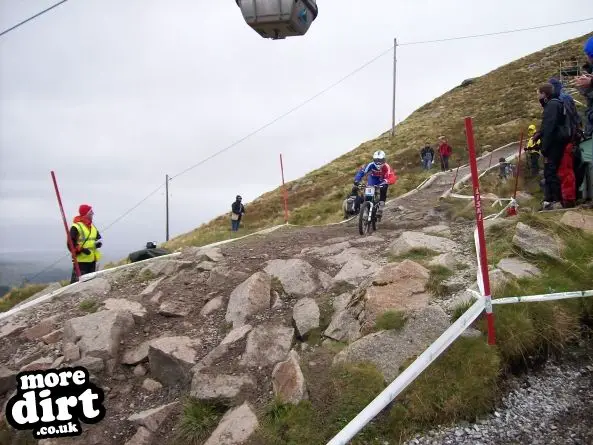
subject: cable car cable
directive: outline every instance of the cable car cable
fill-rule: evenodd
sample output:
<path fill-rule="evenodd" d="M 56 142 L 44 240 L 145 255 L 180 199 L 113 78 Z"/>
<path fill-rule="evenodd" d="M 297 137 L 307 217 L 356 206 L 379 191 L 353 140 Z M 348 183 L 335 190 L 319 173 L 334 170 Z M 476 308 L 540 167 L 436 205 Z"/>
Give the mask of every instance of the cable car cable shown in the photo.
<path fill-rule="evenodd" d="M 5 30 L 0 33 L 0 37 L 15 29 L 32 20 L 57 7 L 66 2 L 68 0 L 63 0 L 59 2 L 36 14 Z"/>

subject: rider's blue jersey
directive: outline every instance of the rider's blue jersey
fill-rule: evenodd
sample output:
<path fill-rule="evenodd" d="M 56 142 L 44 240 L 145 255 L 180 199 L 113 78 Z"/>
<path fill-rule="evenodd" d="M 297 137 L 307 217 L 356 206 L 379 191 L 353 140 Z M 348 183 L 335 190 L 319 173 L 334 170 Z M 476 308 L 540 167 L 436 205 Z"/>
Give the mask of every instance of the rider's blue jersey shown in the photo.
<path fill-rule="evenodd" d="M 387 177 L 389 170 L 389 166 L 386 164 L 384 164 L 378 169 L 374 162 L 370 162 L 369 164 L 362 166 L 355 176 L 355 181 L 360 182 L 363 177 L 367 174 L 367 184 L 371 186 L 377 186 L 382 182 L 387 181 Z"/>

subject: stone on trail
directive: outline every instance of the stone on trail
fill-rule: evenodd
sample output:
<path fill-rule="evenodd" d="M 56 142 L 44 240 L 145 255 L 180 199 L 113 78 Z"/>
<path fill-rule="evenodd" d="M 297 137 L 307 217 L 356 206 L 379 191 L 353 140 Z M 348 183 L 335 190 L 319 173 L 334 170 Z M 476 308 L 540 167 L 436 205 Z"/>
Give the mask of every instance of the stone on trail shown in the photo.
<path fill-rule="evenodd" d="M 201 369 L 210 366 L 226 354 L 231 346 L 235 343 L 241 340 L 251 331 L 252 327 L 251 325 L 243 325 L 242 327 L 236 328 L 229 332 L 219 345 L 209 352 L 196 366 L 197 369 Z"/>
<path fill-rule="evenodd" d="M 415 249 L 427 249 L 442 253 L 444 253 L 458 250 L 459 248 L 457 243 L 449 239 L 417 232 L 406 231 L 390 245 L 390 249 L 392 254 L 397 256 L 404 255 Z"/>
<path fill-rule="evenodd" d="M 580 229 L 588 233 L 593 233 L 593 214 L 586 214 L 581 212 L 573 211 L 569 211 L 564 214 L 560 220 L 561 223 L 575 228 Z"/>
<path fill-rule="evenodd" d="M 68 362 L 73 361 L 79 360 L 80 358 L 80 349 L 76 344 L 69 342 L 65 341 L 64 340 L 62 349 L 63 348 L 62 352 L 64 357 L 64 361 Z"/>
<path fill-rule="evenodd" d="M 140 295 L 143 297 L 150 296 L 155 292 L 157 287 L 166 277 L 161 277 L 153 281 L 142 291 Z"/>
<path fill-rule="evenodd" d="M 43 371 L 51 368 L 55 358 L 49 357 L 43 357 L 36 360 L 20 368 L 19 372 L 30 371 Z"/>
<path fill-rule="evenodd" d="M 134 435 L 130 440 L 126 441 L 124 445 L 152 445 L 153 441 L 153 434 L 148 429 L 144 427 L 140 427 Z"/>
<path fill-rule="evenodd" d="M 334 284 L 335 283 L 343 281 L 353 285 L 357 285 L 361 283 L 363 279 L 373 274 L 379 269 L 379 265 L 371 261 L 366 260 L 359 257 L 350 260 L 344 264 L 342 268 L 333 279 Z"/>
<path fill-rule="evenodd" d="M 155 392 L 163 388 L 162 384 L 150 378 L 146 378 L 143 382 L 142 387 L 144 389 L 147 391 L 151 392 Z"/>
<path fill-rule="evenodd" d="M 149 273 L 155 276 L 163 275 L 167 276 L 171 276 L 183 269 L 191 267 L 194 263 L 191 261 L 186 261 L 170 259 L 158 259 L 158 258 L 152 261 L 140 271 L 140 275 L 144 274 Z"/>
<path fill-rule="evenodd" d="M 128 418 L 128 421 L 136 423 L 138 426 L 142 426 L 153 432 L 158 432 L 162 424 L 165 422 L 179 402 L 173 402 L 171 403 L 147 410 L 134 414 Z"/>
<path fill-rule="evenodd" d="M 121 298 L 118 299 L 114 298 L 109 298 L 104 301 L 105 309 L 109 310 L 120 311 L 129 311 L 133 315 L 135 322 L 139 323 L 146 317 L 147 311 L 140 303 Z"/>
<path fill-rule="evenodd" d="M 377 272 L 373 280 L 373 285 L 367 289 L 365 297 L 365 325 L 373 325 L 379 315 L 389 310 L 400 311 L 408 311 L 426 308 L 430 302 L 431 297 L 425 290 L 430 275 L 429 270 L 417 263 L 407 259 L 399 263 L 391 263 L 384 266 Z"/>
<path fill-rule="evenodd" d="M 123 355 L 121 362 L 122 364 L 131 365 L 135 365 L 144 361 L 148 360 L 149 341 L 145 341 L 135 348 L 126 350 Z"/>
<path fill-rule="evenodd" d="M 333 298 L 332 302 L 332 306 L 335 312 L 338 312 L 345 309 L 350 301 L 352 300 L 352 294 L 347 292 L 339 295 Z"/>
<path fill-rule="evenodd" d="M 118 354 L 120 342 L 124 335 L 130 332 L 135 324 L 132 314 L 127 311 L 104 310 L 98 312 L 68 320 L 64 325 L 64 342 L 75 343 L 79 348 L 82 356 L 88 355 L 104 359 L 115 358 Z"/>
<path fill-rule="evenodd" d="M 223 299 L 222 296 L 218 296 L 207 302 L 201 310 L 200 313 L 203 316 L 207 316 L 211 314 L 222 307 L 223 303 Z"/>
<path fill-rule="evenodd" d="M 370 362 L 376 365 L 379 371 L 383 374 L 385 381 L 390 383 L 399 373 L 399 369 L 407 360 L 420 354 L 450 326 L 449 317 L 439 306 L 431 306 L 421 310 L 408 314 L 408 318 L 401 331 L 382 331 L 370 334 L 349 345 L 334 357 L 334 363 L 347 363 Z"/>
<path fill-rule="evenodd" d="M 268 262 L 264 270 L 268 274 L 279 279 L 286 293 L 298 297 L 304 297 L 312 294 L 323 286 L 319 277 L 317 269 L 313 268 L 308 262 L 300 259 L 288 259 L 290 260 L 275 259 Z"/>
<path fill-rule="evenodd" d="M 0 365 L 0 396 L 1 396 L 8 391 L 16 387 L 16 378 L 17 372 L 10 369 L 4 366 Z"/>
<path fill-rule="evenodd" d="M 100 358 L 88 356 L 85 356 L 76 361 L 72 363 L 72 367 L 79 366 L 84 367 L 91 372 L 100 372 L 104 370 L 105 366 L 104 361 Z"/>
<path fill-rule="evenodd" d="M 306 248 L 302 249 L 301 255 L 311 255 L 319 257 L 334 255 L 341 252 L 350 247 L 350 242 L 342 240 L 330 245 L 322 246 L 318 246 Z"/>
<path fill-rule="evenodd" d="M 156 339 L 150 341 L 148 356 L 152 375 L 162 383 L 169 386 L 174 386 L 178 384 L 185 386 L 191 382 L 191 368 L 194 366 L 196 358 L 195 343 L 192 339 L 186 336 L 179 336 L 175 337 L 163 337 Z"/>
<path fill-rule="evenodd" d="M 7 337 L 19 335 L 21 333 L 26 329 L 27 325 L 22 322 L 15 323 L 9 322 L 5 324 L 0 328 L 0 340 Z"/>
<path fill-rule="evenodd" d="M 320 319 L 320 310 L 315 300 L 311 298 L 303 298 L 296 303 L 293 309 L 293 317 L 297 330 L 298 335 L 302 338 L 310 331 L 319 327 Z"/>
<path fill-rule="evenodd" d="M 496 290 L 500 289 L 509 282 L 509 279 L 502 270 L 494 268 L 489 270 L 489 280 L 491 293 L 495 292 Z M 477 281 L 469 288 L 478 292 L 479 292 L 479 289 Z"/>
<path fill-rule="evenodd" d="M 299 357 L 296 351 L 292 349 L 287 360 L 276 364 L 273 370 L 272 377 L 272 381 L 274 394 L 284 402 L 291 403 L 296 405 L 301 401 L 308 398 L 307 390 L 304 377 L 299 364 Z"/>
<path fill-rule="evenodd" d="M 197 371 L 193 376 L 190 395 L 200 400 L 229 400 L 235 398 L 246 385 L 253 389 L 257 387 L 257 383 L 253 377 L 246 375 L 234 375 L 212 374 L 207 374 Z"/>
<path fill-rule="evenodd" d="M 258 427 L 259 423 L 256 416 L 247 401 L 243 404 L 228 411 L 223 417 L 215 430 L 204 445 L 242 445 L 246 443 Z"/>
<path fill-rule="evenodd" d="M 363 251 L 358 248 L 349 248 L 336 255 L 323 258 L 330 263 L 333 264 L 342 266 L 350 261 L 355 260 L 362 260 Z"/>
<path fill-rule="evenodd" d="M 247 317 L 263 311 L 271 307 L 271 276 L 266 273 L 260 271 L 250 277 L 234 289 L 229 298 L 225 320 L 233 323 L 233 327 L 238 327 L 244 324 Z"/>
<path fill-rule="evenodd" d="M 225 286 L 230 282 L 238 281 L 242 281 L 246 280 L 249 276 L 248 274 L 242 271 L 235 270 L 223 265 L 219 265 L 211 271 L 208 279 L 206 283 L 211 289 L 217 290 L 221 287 Z"/>
<path fill-rule="evenodd" d="M 361 326 L 352 308 L 344 308 L 334 313 L 334 314 L 330 323 L 324 332 L 324 335 L 334 340 L 352 342 L 358 340 L 361 336 Z"/>
<path fill-rule="evenodd" d="M 192 259 L 197 262 L 211 262 L 216 263 L 222 261 L 224 258 L 220 248 L 216 247 L 191 247 L 184 250 L 182 254 L 184 258 Z"/>
<path fill-rule="evenodd" d="M 246 350 L 241 360 L 241 365 L 250 367 L 265 366 L 272 366 L 281 361 L 286 360 L 292 344 L 294 333 L 294 329 L 289 327 L 278 325 L 265 324 L 255 327 L 249 334 L 247 340 Z"/>
<path fill-rule="evenodd" d="M 535 266 L 527 262 L 521 260 L 517 258 L 506 258 L 499 261 L 497 268 L 514 276 L 516 278 L 526 278 L 533 277 L 541 275 L 541 271 Z"/>
<path fill-rule="evenodd" d="M 436 226 L 431 226 L 423 228 L 421 232 L 428 234 L 432 234 L 444 237 L 450 237 L 451 235 L 451 231 L 449 226 L 445 225 L 434 225 Z"/>
<path fill-rule="evenodd" d="M 350 242 L 351 245 L 356 246 L 365 246 L 372 243 L 378 243 L 385 242 L 385 239 L 379 236 L 375 235 L 371 235 L 369 236 L 361 237 L 352 239 Z"/>
<path fill-rule="evenodd" d="M 43 319 L 40 322 L 24 331 L 23 334 L 27 339 L 27 340 L 32 341 L 40 338 L 54 331 L 57 325 L 57 314 Z"/>
<path fill-rule="evenodd" d="M 185 302 L 174 300 L 167 300 L 160 305 L 158 312 L 161 315 L 168 317 L 185 317 L 190 314 L 190 309 Z"/>
<path fill-rule="evenodd" d="M 61 338 L 63 333 L 63 329 L 58 329 L 54 331 L 53 331 L 48 334 L 41 337 L 41 340 L 46 344 L 54 344 L 58 342 Z"/>
<path fill-rule="evenodd" d="M 428 264 L 430 266 L 439 266 L 444 267 L 450 270 L 454 270 L 457 264 L 457 261 L 452 253 L 444 253 L 433 258 Z"/>
<path fill-rule="evenodd" d="M 516 227 L 516 230 L 512 240 L 513 244 L 528 253 L 535 255 L 542 254 L 557 260 L 562 260 L 561 255 L 564 248 L 564 243 L 560 239 L 543 232 L 537 230 L 523 223 L 519 222 Z"/>
<path fill-rule="evenodd" d="M 60 298 L 69 295 L 76 297 L 81 297 L 88 298 L 92 296 L 103 296 L 111 291 L 111 285 L 108 279 L 100 276 L 98 276 L 86 281 L 79 282 L 72 286 L 66 288 L 60 293 Z"/>

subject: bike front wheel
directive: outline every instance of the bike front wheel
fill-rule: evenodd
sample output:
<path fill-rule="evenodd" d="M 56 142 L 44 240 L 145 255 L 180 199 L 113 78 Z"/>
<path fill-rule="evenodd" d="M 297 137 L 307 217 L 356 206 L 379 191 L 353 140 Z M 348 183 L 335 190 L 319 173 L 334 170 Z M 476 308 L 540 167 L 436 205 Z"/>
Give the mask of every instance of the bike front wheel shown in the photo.
<path fill-rule="evenodd" d="M 367 201 L 362 204 L 360 209 L 359 216 L 359 231 L 360 235 L 364 235 L 368 233 L 369 227 L 369 215 L 371 211 L 371 203 Z"/>

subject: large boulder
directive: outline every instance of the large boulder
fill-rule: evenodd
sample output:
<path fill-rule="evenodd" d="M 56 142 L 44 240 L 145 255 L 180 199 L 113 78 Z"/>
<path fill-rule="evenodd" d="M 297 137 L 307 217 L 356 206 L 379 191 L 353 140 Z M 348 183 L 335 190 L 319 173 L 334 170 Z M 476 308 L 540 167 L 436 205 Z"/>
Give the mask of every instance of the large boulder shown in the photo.
<path fill-rule="evenodd" d="M 418 232 L 407 231 L 402 233 L 400 237 L 395 240 L 390 246 L 390 250 L 392 254 L 397 256 L 404 255 L 415 249 L 426 249 L 442 253 L 444 253 L 458 250 L 459 247 L 457 243 L 446 238 L 426 234 Z"/>
<path fill-rule="evenodd" d="M 140 303 L 121 298 L 109 298 L 104 301 L 105 309 L 109 310 L 118 311 L 129 311 L 133 315 L 135 322 L 141 322 L 146 316 L 147 312 L 145 308 Z"/>
<path fill-rule="evenodd" d="M 246 387 L 256 388 L 257 384 L 253 377 L 246 375 L 234 375 L 212 374 L 207 374 L 197 371 L 193 376 L 190 395 L 201 400 L 229 400 L 238 396 L 242 389 Z"/>
<path fill-rule="evenodd" d="M 335 283 L 343 281 L 353 285 L 358 285 L 366 278 L 374 273 L 379 269 L 379 265 L 377 263 L 358 257 L 357 258 L 353 258 L 346 262 L 338 273 L 333 279 Z"/>
<path fill-rule="evenodd" d="M 219 424 L 204 445 L 241 445 L 246 443 L 259 426 L 257 418 L 247 401 L 243 404 L 230 410 L 224 415 Z"/>
<path fill-rule="evenodd" d="M 358 340 L 361 336 L 361 325 L 357 317 L 356 311 L 352 308 L 344 308 L 335 312 L 330 323 L 324 332 L 325 336 L 334 340 L 341 341 L 352 342 Z"/>
<path fill-rule="evenodd" d="M 171 276 L 183 269 L 191 267 L 194 263 L 191 261 L 186 261 L 171 259 L 158 259 L 158 258 L 151 262 L 140 271 L 140 275 L 149 274 L 156 276 L 163 275 L 167 276 Z"/>
<path fill-rule="evenodd" d="M 537 230 L 523 223 L 519 222 L 516 227 L 516 230 L 512 240 L 513 244 L 524 251 L 533 255 L 545 255 L 557 260 L 562 260 L 562 252 L 564 248 L 564 243 L 557 237 Z"/>
<path fill-rule="evenodd" d="M 175 337 L 163 337 L 156 339 L 150 341 L 148 355 L 149 362 L 152 375 L 162 383 L 171 386 L 179 385 L 184 386 L 189 385 L 192 378 L 191 369 L 195 364 L 196 359 L 195 342 L 190 338 L 186 336 L 177 336 Z"/>
<path fill-rule="evenodd" d="M 229 332 L 219 345 L 209 352 L 196 366 L 197 369 L 201 369 L 212 365 L 226 354 L 232 345 L 243 339 L 252 329 L 252 325 L 243 325 L 242 327 L 236 328 Z"/>
<path fill-rule="evenodd" d="M 300 259 L 288 259 L 290 260 L 275 259 L 268 262 L 264 270 L 266 273 L 279 279 L 284 289 L 287 293 L 296 297 L 304 297 L 312 294 L 323 287 L 318 271 L 305 261 Z"/>
<path fill-rule="evenodd" d="M 263 311 L 271 307 L 271 277 L 265 272 L 257 272 L 234 289 L 229 298 L 225 320 L 233 323 L 233 327 L 238 327 L 244 324 L 247 317 Z"/>
<path fill-rule="evenodd" d="M 88 355 L 104 359 L 116 358 L 118 354 L 120 343 L 124 335 L 130 332 L 135 324 L 133 316 L 129 311 L 104 310 L 95 313 L 71 319 L 64 324 L 64 343 L 72 343 L 78 346 L 82 356 Z"/>
<path fill-rule="evenodd" d="M 49 334 L 55 330 L 57 326 L 57 320 L 58 316 L 54 315 L 43 319 L 40 322 L 24 331 L 23 334 L 29 341 L 33 341 L 42 337 Z"/>
<path fill-rule="evenodd" d="M 211 314 L 221 308 L 224 302 L 222 296 L 218 296 L 208 301 L 200 311 L 200 314 L 205 317 Z"/>
<path fill-rule="evenodd" d="M 593 233 L 593 214 L 587 214 L 582 212 L 572 211 L 567 211 L 562 217 L 560 221 L 561 223 L 584 231 L 589 233 Z"/>
<path fill-rule="evenodd" d="M 289 327 L 278 325 L 264 324 L 257 327 L 250 331 L 247 340 L 246 350 L 241 360 L 241 364 L 248 367 L 271 366 L 286 359 L 290 351 L 294 335 L 294 329 Z"/>
<path fill-rule="evenodd" d="M 191 247 L 184 250 L 182 254 L 184 258 L 190 259 L 197 262 L 214 262 L 214 263 L 222 261 L 224 257 L 220 248 L 216 247 Z"/>
<path fill-rule="evenodd" d="M 428 264 L 430 266 L 438 266 L 443 267 L 450 270 L 454 270 L 457 265 L 457 261 L 453 253 L 448 253 L 440 254 L 432 259 Z"/>
<path fill-rule="evenodd" d="M 106 278 L 101 276 L 97 276 L 86 281 L 82 281 L 75 283 L 76 284 L 65 288 L 60 295 L 60 297 L 69 296 L 80 297 L 82 298 L 99 297 L 103 296 L 109 293 L 111 289 L 110 281 Z"/>
<path fill-rule="evenodd" d="M 274 395 L 284 402 L 291 403 L 296 405 L 301 401 L 308 398 L 307 390 L 304 377 L 299 364 L 299 357 L 296 351 L 292 349 L 287 360 L 276 364 L 273 370 L 272 376 L 272 380 Z"/>
<path fill-rule="evenodd" d="M 171 403 L 147 410 L 134 414 L 127 419 L 127 420 L 145 428 L 154 433 L 158 431 L 163 423 L 164 423 L 178 404 L 180 402 L 173 402 Z"/>
<path fill-rule="evenodd" d="M 128 365 L 135 365 L 142 362 L 147 360 L 148 358 L 149 345 L 150 341 L 145 341 L 136 347 L 125 351 L 122 358 L 121 363 Z"/>
<path fill-rule="evenodd" d="M 0 396 L 12 389 L 16 388 L 16 378 L 17 372 L 10 369 L 4 366 L 0 365 Z"/>
<path fill-rule="evenodd" d="M 535 277 L 541 275 L 541 271 L 535 266 L 527 262 L 521 260 L 517 258 L 504 258 L 498 263 L 497 268 L 503 271 L 512 275 L 516 278 L 528 278 Z"/>
<path fill-rule="evenodd" d="M 293 309 L 293 318 L 298 334 L 302 339 L 310 331 L 319 327 L 320 319 L 320 310 L 315 300 L 311 298 L 303 298 L 296 303 Z"/>
<path fill-rule="evenodd" d="M 435 235 L 443 237 L 450 237 L 451 235 L 451 231 L 449 226 L 445 225 L 434 225 L 436 226 L 431 226 L 423 228 L 422 231 L 423 233 Z"/>
<path fill-rule="evenodd" d="M 367 289 L 365 297 L 365 324 L 372 325 L 381 314 L 387 311 L 407 311 L 421 309 L 427 307 L 431 298 L 429 294 L 425 289 L 430 274 L 429 270 L 421 265 L 410 260 L 405 260 L 400 263 L 392 263 L 388 264 L 378 271 L 373 280 L 373 285 Z"/>
<path fill-rule="evenodd" d="M 449 317 L 439 306 L 433 306 L 409 314 L 403 329 L 399 331 L 390 330 L 373 333 L 366 336 L 349 345 L 334 357 L 334 363 L 343 363 L 370 362 L 375 364 L 384 377 L 386 382 L 390 382 L 400 373 L 399 369 L 407 360 L 420 354 L 449 327 Z"/>

